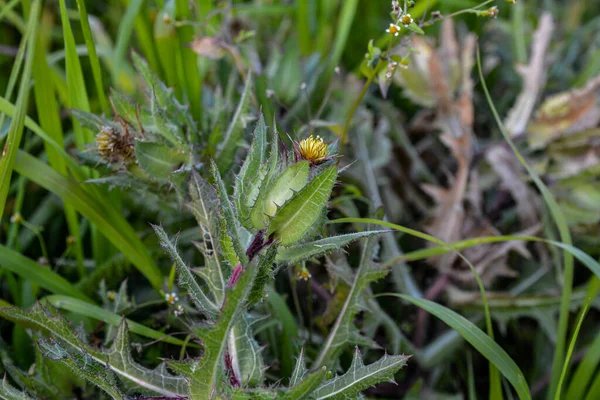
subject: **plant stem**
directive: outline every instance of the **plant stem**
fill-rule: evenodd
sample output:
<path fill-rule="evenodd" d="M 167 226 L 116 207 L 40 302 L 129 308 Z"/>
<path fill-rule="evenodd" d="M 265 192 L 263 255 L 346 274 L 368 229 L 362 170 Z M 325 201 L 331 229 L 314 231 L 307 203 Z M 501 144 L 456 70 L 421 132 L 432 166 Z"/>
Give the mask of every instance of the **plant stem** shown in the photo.
<path fill-rule="evenodd" d="M 357 109 L 365 95 L 376 74 L 375 75 L 375 71 L 368 79 L 365 83 L 361 92 L 353 105 L 347 118 L 341 135 L 340 152 L 341 154 L 344 145 L 347 141 L 347 135 L 349 130 L 350 124 Z M 376 70 L 377 68 L 373 69 Z"/>

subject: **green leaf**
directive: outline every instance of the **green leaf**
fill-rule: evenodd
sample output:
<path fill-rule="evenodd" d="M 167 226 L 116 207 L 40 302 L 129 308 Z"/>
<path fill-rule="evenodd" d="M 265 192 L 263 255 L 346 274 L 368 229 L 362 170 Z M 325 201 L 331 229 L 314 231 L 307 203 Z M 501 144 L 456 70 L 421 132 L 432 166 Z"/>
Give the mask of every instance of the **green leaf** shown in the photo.
<path fill-rule="evenodd" d="M 327 366 L 332 367 L 347 344 L 357 344 L 357 342 L 362 340 L 354 324 L 355 317 L 360 308 L 360 302 L 364 292 L 368 287 L 370 283 L 380 279 L 386 275 L 388 270 L 381 267 L 372 261 L 373 254 L 377 241 L 373 238 L 366 238 L 362 249 L 360 263 L 355 275 L 353 283 L 335 322 L 329 331 L 327 338 L 323 344 L 317 358 L 314 363 L 313 369 L 323 366 Z"/>
<path fill-rule="evenodd" d="M 230 331 L 246 308 L 245 305 L 258 269 L 249 267 L 243 273 L 233 287 L 227 290 L 224 303 L 218 320 L 215 324 L 202 327 L 195 327 L 194 332 L 202 341 L 204 345 L 204 353 L 202 358 L 191 361 L 194 371 L 190 377 L 190 398 L 209 399 L 215 394 L 220 381 L 223 369 L 222 365 L 224 353 L 226 348 Z"/>
<path fill-rule="evenodd" d="M 234 157 L 243 135 L 243 131 L 245 126 L 241 115 L 247 113 L 249 106 L 250 91 L 252 86 L 252 75 L 249 73 L 244 90 L 239 101 L 237 109 L 231 119 L 229 126 L 216 151 L 215 159 L 221 173 L 227 172 L 233 163 Z"/>
<path fill-rule="evenodd" d="M 135 363 L 131 358 L 127 334 L 127 324 L 124 319 L 101 308 L 81 301 L 63 296 L 49 296 L 48 301 L 56 303 L 70 302 L 71 307 L 65 308 L 78 313 L 78 307 L 92 312 L 82 314 L 96 318 L 100 318 L 109 323 L 114 323 L 113 319 L 104 319 L 106 315 L 119 319 L 121 324 L 113 345 L 109 350 L 103 351 L 96 350 L 82 342 L 73 328 L 65 318 L 44 307 L 39 303 L 26 310 L 16 307 L 0 307 L 0 316 L 26 326 L 30 328 L 44 332 L 62 344 L 68 346 L 70 351 L 88 355 L 93 360 L 102 365 L 106 365 L 109 369 L 123 380 L 151 392 L 173 397 L 186 394 L 186 383 L 184 379 L 166 374 L 163 365 L 154 370 L 149 370 Z M 137 333 L 156 339 L 164 338 L 164 341 L 168 342 L 174 339 L 133 322 L 128 322 L 136 327 Z M 175 339 L 180 344 L 179 340 Z"/>
<path fill-rule="evenodd" d="M 47 57 L 49 44 L 46 40 L 52 29 L 53 23 L 42 19 L 35 46 L 35 59 L 33 67 L 34 92 L 37 115 L 41 127 L 62 149 L 64 145 L 63 130 L 61 124 L 60 106 L 56 95 L 56 86 L 52 78 L 52 71 L 48 64 Z M 67 164 L 62 153 L 55 148 L 53 143 L 45 141 L 44 146 L 50 166 L 63 175 L 67 175 Z M 67 204 L 63 205 L 70 236 L 78 237 L 80 232 L 79 218 L 75 210 Z M 72 247 L 76 258 L 79 277 L 83 278 L 86 274 L 82 241 L 77 239 Z"/>
<path fill-rule="evenodd" d="M 157 101 L 157 105 L 153 108 L 156 110 L 160 109 L 165 110 L 165 115 L 175 115 L 177 122 L 185 127 L 194 134 L 197 130 L 196 123 L 192 117 L 188 107 L 183 105 L 177 100 L 173 94 L 173 90 L 168 88 L 151 69 L 146 61 L 133 51 L 132 56 L 135 67 L 142 76 L 146 83 L 151 96 L 152 101 Z M 162 20 L 157 18 L 157 21 Z"/>
<path fill-rule="evenodd" d="M 336 377 L 326 382 L 317 389 L 312 395 L 318 400 L 325 399 L 343 399 L 356 398 L 360 392 L 381 382 L 392 381 L 395 373 L 407 364 L 408 356 L 401 355 L 395 356 L 386 355 L 377 361 L 367 366 L 363 364 L 362 357 L 357 347 L 350 367 L 344 375 Z"/>
<path fill-rule="evenodd" d="M 280 247 L 275 261 L 280 264 L 293 265 L 306 260 L 312 257 L 318 257 L 345 246 L 356 240 L 367 237 L 388 232 L 384 230 L 368 231 L 334 236 L 310 242 L 293 245 L 286 247 Z"/>
<path fill-rule="evenodd" d="M 188 206 L 196 218 L 201 231 L 203 240 L 197 246 L 204 256 L 205 264 L 203 268 L 195 270 L 195 273 L 201 277 L 207 284 L 218 304 L 222 304 L 227 277 L 231 274 L 231 270 L 227 264 L 221 260 L 218 250 L 219 242 L 219 224 L 218 211 L 219 201 L 215 189 L 196 172 L 192 172 L 188 188 L 192 201 Z"/>
<path fill-rule="evenodd" d="M 242 225 L 251 230 L 250 217 L 250 213 L 256 201 L 260 188 L 265 177 L 265 166 L 267 143 L 267 128 L 265 124 L 264 116 L 260 114 L 259 118 L 254 131 L 254 137 L 248 154 L 236 179 L 234 190 L 234 202 L 238 216 L 238 218 Z"/>
<path fill-rule="evenodd" d="M 15 170 L 32 181 L 52 192 L 71 205 L 79 212 L 95 224 L 107 239 L 128 258 L 151 283 L 155 289 L 160 290 L 162 285 L 162 274 L 133 229 L 125 219 L 121 213 L 105 201 L 95 196 L 80 184 L 63 176 L 35 158 L 23 152 L 19 152 L 15 165 Z"/>
<path fill-rule="evenodd" d="M 153 225 L 154 230 L 159 238 L 161 245 L 175 264 L 179 278 L 179 284 L 188 291 L 188 294 L 197 308 L 212 321 L 218 313 L 219 305 L 215 304 L 204 292 L 196 280 L 190 269 L 180 257 L 175 244 L 170 239 L 162 227 Z"/>
<path fill-rule="evenodd" d="M 288 245 L 297 242 L 309 232 L 320 217 L 329 197 L 337 176 L 337 166 L 334 165 L 325 169 L 322 173 L 318 175 L 302 189 L 297 193 L 284 205 L 280 208 L 270 224 L 268 232 L 281 242 L 282 245 Z"/>
<path fill-rule="evenodd" d="M 0 383 L 0 399 L 5 400 L 33 400 L 33 398 L 29 397 L 26 393 L 19 391 L 9 384 L 6 376 L 5 375 Z"/>
<path fill-rule="evenodd" d="M 483 76 L 480 53 L 478 48 L 477 53 L 477 64 L 479 75 L 486 98 L 496 121 L 504 138 L 521 164 L 525 168 L 540 192 L 558 229 L 561 240 L 565 245 L 570 246 L 573 244 L 566 219 L 563 212 L 550 191 L 534 169 L 528 165 L 505 128 L 494 105 Z M 561 299 L 561 305 L 558 328 L 557 341 L 553 361 L 550 385 L 549 389 L 547 393 L 547 398 L 550 399 L 554 396 L 562 371 L 562 367 L 564 363 L 566 339 L 570 312 L 570 300 L 572 292 L 574 269 L 574 262 L 572 254 L 567 251 L 564 254 L 564 266 Z"/>
<path fill-rule="evenodd" d="M 109 324 L 116 327 L 121 323 L 123 319 L 121 315 L 108 311 L 98 306 L 69 296 L 59 295 L 51 295 L 42 299 L 46 302 L 59 309 L 68 311 Z M 184 345 L 185 341 L 167 335 L 130 320 L 126 320 L 130 331 L 141 336 L 171 344 L 180 346 Z"/>
<path fill-rule="evenodd" d="M 221 249 L 232 268 L 240 264 L 244 266 L 248 266 L 248 258 L 239 236 L 237 220 L 227 193 L 227 190 L 219 172 L 217 165 L 213 161 L 212 168 L 213 177 L 216 183 L 216 189 L 220 204 L 221 229 L 220 236 Z"/>
<path fill-rule="evenodd" d="M 41 339 L 38 344 L 45 357 L 61 363 L 65 367 L 69 369 L 73 374 L 90 382 L 96 387 L 100 388 L 109 395 L 112 399 L 119 400 L 125 400 L 126 398 L 118 388 L 116 379 L 110 369 L 94 360 L 91 356 L 86 353 L 78 354 L 66 351 L 57 341 Z"/>
<path fill-rule="evenodd" d="M 525 377 L 517 365 L 507 353 L 493 340 L 474 324 L 459 314 L 447 308 L 429 300 L 415 298 L 411 296 L 399 294 L 385 294 L 387 295 L 399 297 L 427 311 L 443 321 L 456 331 L 496 367 L 512 385 L 522 400 L 532 399 Z"/>
<path fill-rule="evenodd" d="M 104 90 L 100 64 L 97 54 L 96 49 L 88 19 L 88 15 L 85 6 L 85 0 L 77 0 L 77 3 L 82 31 L 88 52 L 89 59 L 96 88 L 102 111 L 107 115 L 110 111 L 107 99 Z"/>
<path fill-rule="evenodd" d="M 35 41 L 37 37 L 37 30 L 41 6 L 41 1 L 34 1 L 27 27 L 27 31 L 25 37 L 27 37 L 27 55 L 25 59 L 25 65 L 21 80 L 18 97 L 16 105 L 16 114 L 11 122 L 7 138 L 3 146 L 2 157 L 0 157 L 0 220 L 3 214 L 6 200 L 8 195 L 12 173 L 23 133 L 29 95 L 32 70 L 35 51 Z"/>
<path fill-rule="evenodd" d="M 63 28 L 63 35 L 65 50 L 65 56 L 66 72 L 69 107 L 78 109 L 89 112 L 90 108 L 86 86 L 78 54 L 77 55 L 76 45 L 69 18 L 65 0 L 60 0 L 60 8 L 61 20 Z M 84 150 L 86 144 L 94 141 L 94 137 L 90 131 L 82 128 L 77 119 L 73 118 L 73 128 L 75 135 L 75 139 L 78 149 Z"/>
<path fill-rule="evenodd" d="M 310 166 L 308 161 L 301 161 L 290 166 L 281 173 L 274 182 L 264 189 L 257 200 L 251 213 L 252 225 L 257 229 L 263 229 L 268 223 L 270 218 L 276 215 L 278 207 L 283 206 L 294 194 L 305 186 L 309 176 Z"/>
<path fill-rule="evenodd" d="M 277 252 L 277 246 L 271 245 L 264 255 L 260 255 L 257 267 L 258 273 L 250 293 L 248 303 L 249 307 L 255 304 L 263 299 L 265 295 L 265 288 L 269 282 L 273 279 L 273 266 Z"/>
<path fill-rule="evenodd" d="M 142 168 L 150 175 L 160 179 L 167 179 L 173 170 L 185 160 L 185 156 L 174 150 L 166 146 L 157 143 L 136 141 L 135 146 L 135 153 L 137 161 Z"/>
<path fill-rule="evenodd" d="M 598 366 L 600 363 L 600 332 L 595 337 L 594 341 L 590 344 L 586 351 L 583 359 L 574 372 L 564 399 L 584 399 L 585 394 L 590 382 L 594 376 Z"/>
<path fill-rule="evenodd" d="M 295 364 L 294 369 L 290 378 L 289 385 L 291 387 L 293 387 L 300 383 L 304 379 L 308 372 L 304 356 L 304 348 L 302 348 L 298 357 Z"/>
<path fill-rule="evenodd" d="M 281 399 L 285 400 L 296 400 L 307 399 L 312 398 L 311 394 L 316 390 L 325 378 L 327 371 L 327 367 L 322 367 L 321 369 L 311 373 L 304 377 L 301 381 L 294 384 Z"/>
<path fill-rule="evenodd" d="M 250 386 L 251 387 L 257 386 L 262 383 L 265 367 L 258 343 L 254 340 L 250 315 L 243 315 L 234 325 L 229 334 L 228 345 L 227 349 L 235 376 L 244 387 Z"/>
<path fill-rule="evenodd" d="M 91 302 L 90 298 L 74 287 L 71 283 L 49 268 L 43 266 L 11 249 L 4 246 L 0 245 L 0 265 L 12 272 L 17 274 L 27 280 L 37 283 L 42 287 L 54 293 L 70 295 L 86 301 Z"/>

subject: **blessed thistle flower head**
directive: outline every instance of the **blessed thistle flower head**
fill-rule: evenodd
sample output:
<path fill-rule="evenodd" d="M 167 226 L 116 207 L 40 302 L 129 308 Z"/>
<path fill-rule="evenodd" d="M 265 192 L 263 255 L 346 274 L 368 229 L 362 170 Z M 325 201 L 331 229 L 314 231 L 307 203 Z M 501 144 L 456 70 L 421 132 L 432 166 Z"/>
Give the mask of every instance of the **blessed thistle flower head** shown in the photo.
<path fill-rule="evenodd" d="M 121 136 L 112 126 L 102 126 L 95 139 L 98 151 L 103 158 L 112 161 L 120 157 L 124 159 L 128 159 L 132 157 L 134 153 L 133 145 L 128 138 Z"/>
<path fill-rule="evenodd" d="M 175 304 L 178 300 L 179 302 L 179 298 L 175 292 L 170 292 L 172 293 L 166 293 L 165 296 L 165 301 L 171 305 Z"/>
<path fill-rule="evenodd" d="M 389 33 L 394 36 L 398 36 L 401 29 L 401 27 L 395 24 L 390 23 L 389 28 L 385 31 L 388 33 Z"/>
<path fill-rule="evenodd" d="M 313 164 L 319 164 L 326 160 L 329 155 L 329 151 L 328 146 L 319 135 L 315 138 L 312 134 L 311 136 L 303 140 L 298 144 L 297 149 L 298 155 L 303 159 L 309 161 Z"/>

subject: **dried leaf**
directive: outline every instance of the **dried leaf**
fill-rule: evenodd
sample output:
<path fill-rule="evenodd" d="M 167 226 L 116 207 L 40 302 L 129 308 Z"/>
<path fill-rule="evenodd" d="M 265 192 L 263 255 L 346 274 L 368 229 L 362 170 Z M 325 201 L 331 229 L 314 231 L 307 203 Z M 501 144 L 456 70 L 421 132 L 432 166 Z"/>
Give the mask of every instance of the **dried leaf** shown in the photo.
<path fill-rule="evenodd" d="M 196 37 L 188 46 L 196 53 L 202 56 L 209 58 L 213 60 L 218 60 L 224 56 L 226 51 L 225 48 L 226 44 L 221 38 L 214 36 L 207 36 L 203 37 Z"/>
<path fill-rule="evenodd" d="M 544 101 L 539 108 L 534 119 L 528 127 L 528 138 L 531 148 L 541 148 L 557 137 L 571 135 L 597 126 L 600 121 L 600 75 L 588 81 L 584 88 L 564 92 L 551 96 Z"/>
<path fill-rule="evenodd" d="M 546 81 L 546 53 L 554 28 L 552 16 L 549 12 L 545 12 L 541 17 L 536 31 L 534 34 L 530 61 L 528 65 L 517 66 L 517 71 L 521 75 L 523 82 L 523 88 L 514 105 L 508 115 L 505 121 L 505 126 L 510 135 L 515 136 L 524 133 L 538 98 L 540 92 L 544 86 Z"/>

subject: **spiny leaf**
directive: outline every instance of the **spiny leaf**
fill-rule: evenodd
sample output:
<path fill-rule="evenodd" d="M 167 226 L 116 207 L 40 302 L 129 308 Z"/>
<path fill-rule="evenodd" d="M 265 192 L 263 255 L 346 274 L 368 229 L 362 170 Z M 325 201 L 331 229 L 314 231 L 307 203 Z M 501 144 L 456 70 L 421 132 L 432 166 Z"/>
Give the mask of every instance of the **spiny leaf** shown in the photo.
<path fill-rule="evenodd" d="M 194 333 L 202 340 L 204 347 L 204 355 L 195 362 L 193 372 L 190 376 L 190 398 L 209 399 L 215 394 L 223 369 L 223 357 L 227 344 L 230 331 L 244 310 L 246 301 L 258 270 L 250 266 L 243 273 L 233 287 L 227 290 L 224 303 L 218 321 L 213 325 L 194 328 Z"/>
<path fill-rule="evenodd" d="M 259 256 L 259 260 L 257 268 L 258 272 L 249 296 L 248 305 L 250 307 L 263 299 L 265 294 L 265 288 L 266 286 L 272 278 L 272 272 L 273 266 L 277 252 L 277 246 L 271 245 L 267 251 L 266 254 Z"/>
<path fill-rule="evenodd" d="M 89 129 L 92 131 L 99 131 L 102 126 L 110 126 L 114 128 L 118 129 L 117 125 L 107 118 L 88 112 L 81 110 L 75 109 L 71 109 L 70 112 L 75 119 L 85 128 Z"/>
<path fill-rule="evenodd" d="M 231 273 L 231 267 L 221 260 L 218 250 L 219 242 L 219 220 L 217 215 L 219 203 L 215 189 L 197 173 L 193 171 L 189 184 L 188 189 L 193 202 L 187 205 L 197 219 L 202 235 L 202 243 L 197 245 L 203 254 L 205 262 L 204 267 L 195 271 L 206 282 L 217 302 L 221 304 L 223 300 L 223 294 L 227 278 Z"/>
<path fill-rule="evenodd" d="M 276 258 L 276 262 L 288 265 L 292 265 L 308 259 L 312 257 L 321 256 L 337 249 L 339 249 L 358 239 L 387 232 L 384 230 L 368 231 L 334 236 L 310 242 L 298 244 L 286 247 L 280 247 Z"/>
<path fill-rule="evenodd" d="M 70 353 L 60 346 L 58 342 L 51 340 L 47 340 L 41 339 L 38 344 L 44 355 L 54 361 L 58 361 L 64 366 L 68 368 L 74 374 L 90 382 L 95 386 L 106 392 L 112 399 L 119 400 L 125 400 L 126 398 L 117 386 L 116 378 L 112 372 L 106 367 L 94 360 L 91 356 L 86 353 L 81 354 Z"/>
<path fill-rule="evenodd" d="M 159 179 L 167 179 L 177 166 L 187 159 L 185 155 L 180 153 L 175 150 L 161 144 L 152 142 L 146 142 L 136 141 L 135 146 L 135 154 L 137 161 L 144 171 L 145 171 L 152 176 Z"/>
<path fill-rule="evenodd" d="M 162 227 L 153 225 L 154 230 L 159 238 L 161 245 L 175 264 L 179 278 L 179 284 L 188 291 L 189 295 L 196 307 L 210 319 L 214 319 L 217 315 L 219 307 L 206 295 L 194 277 L 189 267 L 181 258 L 174 243 L 170 239 Z"/>
<path fill-rule="evenodd" d="M 327 371 L 327 367 L 322 367 L 321 369 L 316 371 L 309 374 L 301 381 L 293 386 L 289 390 L 282 398 L 282 400 L 300 400 L 304 399 L 313 398 L 311 395 L 319 386 L 325 378 Z"/>
<path fill-rule="evenodd" d="M 256 386 L 262 383 L 265 367 L 258 343 L 254 340 L 250 318 L 252 317 L 248 315 L 243 315 L 234 325 L 230 331 L 227 349 L 235 376 L 243 386 Z"/>
<path fill-rule="evenodd" d="M 363 341 L 354 324 L 354 318 L 360 309 L 360 301 L 365 290 L 370 283 L 382 278 L 387 274 L 388 270 L 372 262 L 374 247 L 378 242 L 373 238 L 367 238 L 364 243 L 361 255 L 360 264 L 355 276 L 353 284 L 335 323 L 330 330 L 327 339 L 323 345 L 313 368 L 324 366 L 333 366 L 344 347 L 349 343 L 358 344 Z"/>
<path fill-rule="evenodd" d="M 289 387 L 293 387 L 302 381 L 308 372 L 306 367 L 306 363 L 304 357 L 304 348 L 302 348 L 296 362 L 294 369 L 290 378 Z"/>
<path fill-rule="evenodd" d="M 106 351 L 98 351 L 85 344 L 76 334 L 73 328 L 65 318 L 43 307 L 39 302 L 27 310 L 16 307 L 0 307 L 0 316 L 7 319 L 21 323 L 30 328 L 42 331 L 57 340 L 63 345 L 68 345 L 70 351 L 74 352 L 85 353 L 96 362 L 106 366 L 122 380 L 150 392 L 172 397 L 186 395 L 186 381 L 182 378 L 169 375 L 164 372 L 164 367 L 160 367 L 154 370 L 149 370 L 135 363 L 131 357 L 128 343 L 126 322 L 122 322 L 112 347 Z"/>
<path fill-rule="evenodd" d="M 6 376 L 5 375 L 0 383 L 0 399 L 5 400 L 34 400 L 31 398 L 27 394 L 16 389 L 8 383 Z"/>
<path fill-rule="evenodd" d="M 377 361 L 367 366 L 363 364 L 362 357 L 357 347 L 350 367 L 346 373 L 326 382 L 317 389 L 312 395 L 317 399 L 349 399 L 354 398 L 360 394 L 360 392 L 381 382 L 389 381 L 393 380 L 394 374 L 407 364 L 408 356 L 401 355 L 397 356 L 390 356 L 386 355 Z"/>
<path fill-rule="evenodd" d="M 229 199 L 225 185 L 221 178 L 219 171 L 214 161 L 212 164 L 212 171 L 216 184 L 217 195 L 220 201 L 221 233 L 220 232 L 221 240 L 222 250 L 231 266 L 234 267 L 240 264 L 247 267 L 248 262 L 248 258 L 239 236 L 237 226 L 238 226 L 232 205 Z M 232 249 L 234 253 L 230 253 Z"/>
<path fill-rule="evenodd" d="M 173 376 L 166 371 L 166 365 L 162 363 L 154 369 L 148 369 L 136 363 L 131 356 L 131 349 L 127 323 L 124 318 L 118 328 L 115 339 L 110 349 L 103 351 L 103 355 L 107 358 L 107 362 L 113 371 L 117 369 L 124 372 L 123 378 L 126 383 L 135 388 L 136 392 L 143 388 L 144 391 L 152 394 L 157 393 L 168 395 L 167 393 L 175 393 L 178 395 L 187 395 L 187 383 L 183 377 Z"/>
<path fill-rule="evenodd" d="M 296 242 L 302 238 L 310 230 L 321 215 L 322 210 L 328 199 L 336 179 L 337 173 L 337 168 L 334 164 L 318 175 L 294 196 L 282 207 L 279 210 L 271 222 L 269 229 L 269 234 L 274 234 L 275 238 L 281 241 L 281 244 L 288 245 Z"/>
<path fill-rule="evenodd" d="M 196 132 L 197 128 L 196 124 L 189 111 L 189 107 L 183 105 L 177 100 L 173 94 L 173 90 L 168 88 L 157 76 L 151 69 L 145 60 L 133 51 L 132 56 L 135 67 L 145 80 L 152 95 L 157 100 L 159 108 L 166 110 L 168 115 L 175 115 L 179 123 L 184 125 L 193 132 Z"/>
<path fill-rule="evenodd" d="M 260 172 L 263 167 L 266 158 L 267 138 L 267 128 L 265 124 L 264 116 L 261 113 L 258 121 L 255 127 L 253 140 L 248 154 L 236 179 L 234 190 L 234 201 L 239 220 L 246 228 L 251 229 L 250 218 L 250 212 L 256 200 L 261 185 L 267 171 Z"/>
<path fill-rule="evenodd" d="M 252 85 L 252 76 L 249 74 L 237 108 L 232 118 L 228 128 L 217 149 L 215 159 L 221 173 L 223 173 L 231 167 L 236 151 L 238 147 L 238 143 L 242 138 L 244 128 L 244 124 L 241 116 L 247 112 L 249 105 L 250 92 Z"/>
<path fill-rule="evenodd" d="M 267 224 L 270 218 L 274 216 L 277 212 L 277 208 L 283 206 L 294 194 L 305 186 L 309 176 L 309 165 L 308 161 L 301 161 L 290 166 L 281 173 L 266 189 L 261 191 L 262 193 L 257 200 L 251 213 L 252 225 L 257 229 L 263 229 Z"/>
<path fill-rule="evenodd" d="M 158 133 L 164 137 L 168 141 L 177 148 L 182 147 L 187 147 L 185 143 L 185 138 L 181 130 L 176 121 L 171 121 L 165 112 L 158 108 L 158 104 L 154 98 L 152 98 L 151 105 L 151 110 L 154 124 Z"/>

